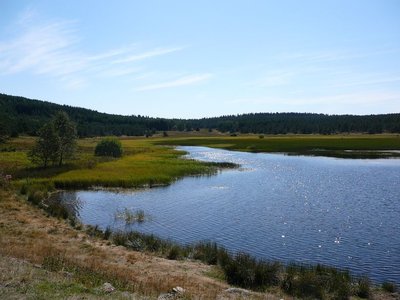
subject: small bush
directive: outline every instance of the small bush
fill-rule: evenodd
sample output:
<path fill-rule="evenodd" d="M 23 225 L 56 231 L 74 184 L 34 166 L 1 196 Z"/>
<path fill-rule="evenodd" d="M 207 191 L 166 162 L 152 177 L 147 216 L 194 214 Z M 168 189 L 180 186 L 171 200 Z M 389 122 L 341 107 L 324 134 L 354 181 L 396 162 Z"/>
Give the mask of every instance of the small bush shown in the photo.
<path fill-rule="evenodd" d="M 126 246 L 128 241 L 127 234 L 123 232 L 116 232 L 112 234 L 112 240 L 115 245 L 120 246 Z"/>
<path fill-rule="evenodd" d="M 110 227 L 108 226 L 107 226 L 103 234 L 103 238 L 104 240 L 108 240 L 110 237 L 112 233 L 112 231 Z"/>
<path fill-rule="evenodd" d="M 281 270 L 280 264 L 276 262 L 272 262 L 260 261 L 244 253 L 239 253 L 224 266 L 223 267 L 228 283 L 242 287 L 258 290 L 263 290 L 268 287 L 276 285 L 279 283 L 279 274 Z"/>
<path fill-rule="evenodd" d="M 169 251 L 169 252 L 167 256 L 168 259 L 173 260 L 177 260 L 180 256 L 180 250 L 179 246 L 172 246 Z"/>
<path fill-rule="evenodd" d="M 58 218 L 66 219 L 70 218 L 70 223 L 73 228 L 76 224 L 76 219 L 72 216 L 68 210 L 62 203 L 54 201 L 47 203 L 47 204 L 44 208 L 46 212 L 47 212 L 52 216 Z"/>
<path fill-rule="evenodd" d="M 370 296 L 370 285 L 371 285 L 370 281 L 367 277 L 363 277 L 359 279 L 358 278 L 358 282 L 356 295 L 361 298 L 369 298 Z"/>
<path fill-rule="evenodd" d="M 38 205 L 46 196 L 46 194 L 42 191 L 38 190 L 34 190 L 34 191 L 29 192 L 28 197 L 28 201 L 36 205 Z"/>
<path fill-rule="evenodd" d="M 255 276 L 255 270 L 256 260 L 248 255 L 243 253 L 238 253 L 235 258 L 230 261 L 224 268 L 225 273 L 229 284 L 237 285 L 246 288 L 250 288 L 254 286 Z"/>
<path fill-rule="evenodd" d="M 286 267 L 285 277 L 281 283 L 282 289 L 289 294 L 301 298 L 312 298 L 323 299 L 332 297 L 335 299 L 348 299 L 351 295 L 351 288 L 352 280 L 348 271 L 338 270 L 334 268 L 320 265 L 314 266 L 291 264 Z"/>
<path fill-rule="evenodd" d="M 95 156 L 100 156 L 121 157 L 123 152 L 121 142 L 115 138 L 104 138 L 96 145 L 95 152 Z"/>
<path fill-rule="evenodd" d="M 86 225 L 86 226 L 85 230 L 88 235 L 92 237 L 98 237 L 100 238 L 104 236 L 103 232 L 99 227 L 98 225 L 93 226 L 91 225 Z"/>
<path fill-rule="evenodd" d="M 225 248 L 219 246 L 214 242 L 199 242 L 193 246 L 193 258 L 201 261 L 210 265 L 215 265 L 219 264 L 219 265 L 223 266 L 227 264 L 230 258 L 228 253 Z"/>
<path fill-rule="evenodd" d="M 28 185 L 24 183 L 24 184 L 21 185 L 20 192 L 22 195 L 26 195 L 28 192 Z"/>
<path fill-rule="evenodd" d="M 382 289 L 387 292 L 392 293 L 393 293 L 397 291 L 397 288 L 395 284 L 391 282 L 386 282 L 382 283 Z"/>

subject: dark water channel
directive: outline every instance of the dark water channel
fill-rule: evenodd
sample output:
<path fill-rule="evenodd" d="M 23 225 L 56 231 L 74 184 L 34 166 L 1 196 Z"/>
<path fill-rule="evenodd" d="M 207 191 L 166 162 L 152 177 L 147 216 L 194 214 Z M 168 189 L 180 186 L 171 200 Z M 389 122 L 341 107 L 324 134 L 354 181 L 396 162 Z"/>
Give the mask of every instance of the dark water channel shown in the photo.
<path fill-rule="evenodd" d="M 179 147 L 189 153 L 190 158 L 211 161 L 226 161 L 241 164 L 241 169 L 223 171 L 214 176 L 202 177 L 187 177 L 169 186 L 149 189 L 122 191 L 111 191 L 99 190 L 64 192 L 59 195 L 65 202 L 74 206 L 81 221 L 86 224 L 98 225 L 103 229 L 110 225 L 113 229 L 132 230 L 150 233 L 182 243 L 188 243 L 203 240 L 212 240 L 232 251 L 243 251 L 260 258 L 275 259 L 287 262 L 320 263 L 349 269 L 354 273 L 367 275 L 375 281 L 389 280 L 400 283 L 400 159 L 385 159 L 367 160 L 296 156 L 287 156 L 280 154 L 260 154 L 236 152 L 199 147 Z M 143 210 L 150 218 L 141 223 L 127 225 L 124 220 L 116 218 L 116 212 L 121 212 L 126 208 L 133 210 Z"/>

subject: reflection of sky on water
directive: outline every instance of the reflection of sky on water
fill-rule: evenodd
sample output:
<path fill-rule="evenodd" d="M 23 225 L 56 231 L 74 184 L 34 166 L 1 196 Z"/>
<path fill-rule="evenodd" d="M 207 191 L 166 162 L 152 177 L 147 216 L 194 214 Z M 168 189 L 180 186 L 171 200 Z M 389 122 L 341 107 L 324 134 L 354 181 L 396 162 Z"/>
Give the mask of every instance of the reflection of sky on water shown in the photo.
<path fill-rule="evenodd" d="M 391 279 L 400 283 L 400 225 L 399 221 L 400 213 L 399 197 L 400 193 L 400 160 L 355 160 L 318 157 L 288 156 L 277 154 L 256 154 L 212 149 L 201 147 L 180 147 L 190 153 L 187 157 L 209 161 L 222 161 L 238 163 L 244 168 L 226 170 L 215 176 L 185 178 L 167 187 L 120 192 L 112 191 L 81 191 L 63 195 L 78 198 L 80 217 L 85 223 L 97 224 L 104 228 L 108 226 L 124 230 L 133 229 L 186 243 L 207 239 L 215 241 L 233 251 L 244 251 L 261 258 L 310 263 L 321 263 L 348 268 L 358 274 L 366 274 L 377 280 Z M 141 209 L 151 216 L 151 220 L 142 224 L 125 225 L 123 221 L 115 219 L 115 211 L 125 208 L 133 210 Z"/>

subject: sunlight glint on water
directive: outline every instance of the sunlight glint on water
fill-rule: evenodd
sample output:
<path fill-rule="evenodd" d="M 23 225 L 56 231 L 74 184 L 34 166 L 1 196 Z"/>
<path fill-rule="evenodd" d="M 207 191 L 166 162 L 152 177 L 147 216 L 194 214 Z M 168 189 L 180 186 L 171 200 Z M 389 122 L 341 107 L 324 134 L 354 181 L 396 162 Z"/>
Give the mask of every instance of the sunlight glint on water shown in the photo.
<path fill-rule="evenodd" d="M 287 156 L 279 154 L 259 154 L 236 152 L 199 147 L 179 147 L 189 152 L 189 158 L 211 161 L 226 161 L 241 164 L 241 168 L 234 170 L 225 170 L 214 176 L 184 178 L 167 187 L 123 192 L 97 191 L 83 191 L 63 193 L 66 199 L 79 199 L 79 216 L 84 223 L 127 230 L 133 229 L 186 243 L 202 240 L 213 240 L 233 251 L 244 251 L 260 258 L 309 263 L 321 263 L 349 269 L 356 274 L 365 274 L 378 281 L 391 280 L 400 283 L 400 160 L 351 160 L 317 157 Z M 127 226 L 122 221 L 114 219 L 115 211 L 125 209 L 141 209 L 151 216 L 151 221 Z"/>

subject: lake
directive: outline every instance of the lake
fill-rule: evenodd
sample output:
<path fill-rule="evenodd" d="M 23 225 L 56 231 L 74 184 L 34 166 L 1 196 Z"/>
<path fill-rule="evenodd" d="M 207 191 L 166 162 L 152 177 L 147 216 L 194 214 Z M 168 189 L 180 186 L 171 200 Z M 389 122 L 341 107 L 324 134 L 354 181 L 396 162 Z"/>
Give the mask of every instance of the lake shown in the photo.
<path fill-rule="evenodd" d="M 400 284 L 400 159 L 343 159 L 320 157 L 292 156 L 277 154 L 235 152 L 203 147 L 178 147 L 190 153 L 186 157 L 199 160 L 232 162 L 240 164 L 241 168 L 224 170 L 213 176 L 186 177 L 166 187 L 119 191 L 105 190 L 73 191 L 63 192 L 59 196 L 76 210 L 78 218 L 85 224 L 98 225 L 104 229 L 109 226 L 115 229 L 132 230 L 149 233 L 185 244 L 205 240 L 214 241 L 234 252 L 243 251 L 259 258 L 277 260 L 285 262 L 318 263 L 349 269 L 353 274 L 366 275 L 376 282 L 390 280 Z M 128 225 L 121 219 L 116 218 L 116 213 L 126 208 L 144 211 L 150 218 L 144 222 Z"/>

